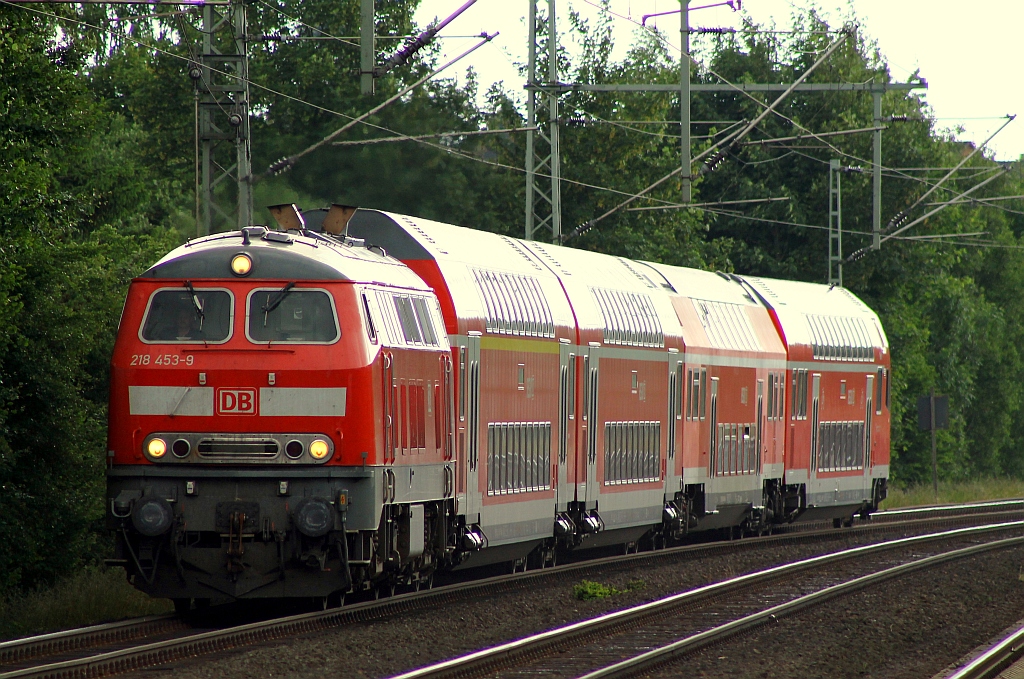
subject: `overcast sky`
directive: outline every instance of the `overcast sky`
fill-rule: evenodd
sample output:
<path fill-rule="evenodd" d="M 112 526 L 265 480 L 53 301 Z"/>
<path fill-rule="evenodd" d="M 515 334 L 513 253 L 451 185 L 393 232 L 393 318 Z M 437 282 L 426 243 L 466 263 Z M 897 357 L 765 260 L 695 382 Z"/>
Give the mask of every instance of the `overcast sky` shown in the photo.
<path fill-rule="evenodd" d="M 877 40 L 895 79 L 903 81 L 917 69 L 930 85 L 923 94 L 944 128 L 964 127 L 960 139 L 981 142 L 1004 121 L 1002 115 L 1024 113 L 1024 91 L 1016 81 L 1020 66 L 1019 32 L 1024 24 L 1024 0 L 976 0 L 972 2 L 941 0 L 824 0 L 814 3 L 837 25 L 853 11 L 866 35 Z M 502 35 L 452 69 L 462 74 L 470 64 L 478 72 L 483 91 L 490 82 L 503 81 L 509 89 L 521 91 L 522 83 L 514 64 L 525 60 L 527 0 L 480 0 L 443 31 L 442 35 L 459 36 L 499 31 Z M 613 18 L 613 28 L 619 56 L 626 50 L 643 15 L 680 8 L 678 0 L 611 0 L 611 10 L 625 18 Z M 760 24 L 775 24 L 777 29 L 787 29 L 792 11 L 812 4 L 806 0 L 742 0 L 742 9 Z M 989 145 L 1000 160 L 1017 159 L 1024 151 L 1024 117 L 1008 125 Z M 741 14 L 725 6 L 691 12 L 691 26 L 739 26 Z M 436 16 L 446 17 L 466 0 L 422 0 L 416 19 L 423 26 Z M 599 0 L 558 0 L 558 12 L 563 19 L 570 8 L 594 20 L 600 15 Z M 676 48 L 679 44 L 679 16 L 675 14 L 649 20 L 667 34 Z M 446 55 L 455 56 L 475 41 L 468 38 L 451 37 L 442 42 Z M 691 0 L 691 7 L 715 4 L 722 0 Z"/>

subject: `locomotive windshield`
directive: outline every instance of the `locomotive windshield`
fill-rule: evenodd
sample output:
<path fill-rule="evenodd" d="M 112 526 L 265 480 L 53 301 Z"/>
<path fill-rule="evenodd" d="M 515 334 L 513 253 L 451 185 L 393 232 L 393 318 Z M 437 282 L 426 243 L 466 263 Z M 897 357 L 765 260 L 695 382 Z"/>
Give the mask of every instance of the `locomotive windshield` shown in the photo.
<path fill-rule="evenodd" d="M 227 341 L 231 331 L 232 299 L 230 293 L 224 290 L 207 290 L 197 289 L 190 287 L 185 287 L 159 290 L 153 293 L 142 326 L 141 337 L 145 342 L 197 343 L 210 342 L 217 343 Z"/>
<path fill-rule="evenodd" d="M 341 336 L 332 300 L 329 294 L 321 290 L 308 290 L 296 289 L 290 284 L 281 289 L 259 289 L 250 294 L 248 305 L 248 335 L 252 342 L 272 342 L 329 343 L 336 341 Z"/>

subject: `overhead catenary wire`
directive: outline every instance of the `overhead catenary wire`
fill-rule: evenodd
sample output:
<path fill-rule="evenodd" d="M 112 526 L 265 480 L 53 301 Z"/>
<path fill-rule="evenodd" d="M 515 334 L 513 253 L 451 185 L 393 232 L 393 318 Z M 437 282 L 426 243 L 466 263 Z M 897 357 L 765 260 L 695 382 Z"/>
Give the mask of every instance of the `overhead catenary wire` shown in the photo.
<path fill-rule="evenodd" d="M 922 222 L 931 216 L 951 205 L 994 180 L 1003 176 L 1007 170 L 1006 168 L 998 168 L 1002 171 L 983 180 L 954 198 L 941 204 L 915 220 L 898 228 L 882 237 L 881 240 L 883 242 L 905 231 Z"/>
<path fill-rule="evenodd" d="M 872 127 L 817 133 L 813 136 L 808 134 L 791 136 L 742 142 L 741 146 L 753 146 L 794 141 L 798 141 L 806 139 L 848 135 L 886 130 L 887 126 Z"/>
<path fill-rule="evenodd" d="M 489 42 L 499 34 L 495 32 L 455 57 L 416 81 L 402 89 L 394 95 L 365 113 L 355 118 L 317 142 L 297 153 L 272 163 L 264 173 L 251 179 L 254 182 L 269 174 L 278 174 L 289 169 L 301 158 L 329 143 L 346 131 L 399 100 L 406 94 L 410 92 Z"/>
<path fill-rule="evenodd" d="M 721 147 L 715 155 L 703 165 L 698 177 L 710 172 L 725 158 L 725 154 L 762 121 L 783 101 L 846 40 L 851 31 L 847 30 L 824 51 L 815 62 L 763 111 L 738 132 L 714 144 L 700 156 L 706 156 L 717 147 Z M 683 168 L 677 168 L 642 191 L 634 198 L 630 198 L 595 218 L 578 226 L 566 236 L 561 238 L 562 242 L 580 235 L 593 228 L 595 225 L 624 207 L 637 198 L 647 193 L 676 175 L 682 173 Z M 699 160 L 695 157 L 691 162 L 691 167 Z M 685 168 L 688 172 L 692 173 L 691 168 Z"/>
<path fill-rule="evenodd" d="M 332 146 L 356 146 L 409 141 L 417 141 L 427 139 L 472 136 L 515 133 L 529 131 L 536 131 L 542 128 L 535 126 L 524 126 L 523 127 L 486 130 L 456 131 L 422 135 L 407 135 L 359 140 L 336 141 L 332 142 Z"/>
<path fill-rule="evenodd" d="M 608 120 L 587 112 L 586 115 L 595 122 L 611 125 L 615 127 L 650 136 L 661 137 L 681 138 L 682 134 L 651 132 L 644 130 L 634 128 L 622 121 Z M 691 135 L 690 139 L 702 139 L 713 138 L 727 133 L 734 128 L 745 121 L 735 121 L 721 130 L 717 131 L 713 134 L 705 135 Z M 679 125 L 678 120 L 674 124 Z"/>
<path fill-rule="evenodd" d="M 897 228 L 890 233 L 883 235 L 879 241 L 883 243 L 895 237 L 932 216 L 948 207 L 958 200 L 981 188 L 990 182 L 1003 176 L 1007 170 L 1001 167 L 1002 172 L 997 173 L 982 181 L 950 200 L 943 203 L 911 222 Z M 848 262 L 856 261 L 866 255 L 873 248 L 869 247 L 864 247 L 851 254 L 846 260 Z"/>
<path fill-rule="evenodd" d="M 320 28 L 304 22 L 297 18 L 270 4 L 264 0 L 255 0 L 259 4 L 302 26 L 321 34 L 324 38 L 337 41 L 355 47 L 359 46 L 358 42 L 353 42 L 345 38 L 331 35 Z"/>
<path fill-rule="evenodd" d="M 663 44 L 679 53 L 683 59 L 687 59 L 699 69 L 713 76 L 734 89 L 741 95 L 749 99 L 759 106 L 767 108 L 766 104 L 750 93 L 739 87 L 709 67 L 698 62 L 690 54 L 683 52 L 681 48 L 672 44 L 659 32 L 641 24 L 630 17 L 619 14 L 605 6 L 599 5 L 591 0 L 582 0 L 586 3 L 614 17 L 629 22 L 646 31 Z M 794 127 L 805 132 L 811 137 L 821 141 L 825 147 L 842 157 L 848 158 L 872 166 L 873 162 L 842 150 L 791 118 L 776 110 L 774 114 Z M 829 163 L 821 159 L 805 156 L 819 162 Z M 908 175 L 905 177 L 919 181 L 923 181 Z M 883 166 L 879 166 L 883 170 L 892 170 Z M 1006 209 L 999 206 L 991 206 L 1000 209 Z M 607 214 L 598 219 L 603 219 Z M 672 175 L 680 173 L 676 171 Z M 580 226 L 586 227 L 586 224 Z"/>
<path fill-rule="evenodd" d="M 450 147 L 446 147 L 423 140 L 414 140 L 426 146 L 473 161 L 503 169 L 524 173 L 523 168 L 479 158 Z M 274 90 L 257 82 L 247 80 L 250 84 L 271 94 L 285 98 L 340 117 L 353 118 L 346 114 L 306 101 L 294 96 Z M 66 21 L 99 31 L 114 34 L 110 30 L 81 21 L 29 8 L 4 0 L 0 0 L 0 4 L 8 4 L 22 7 L 30 11 L 62 21 Z M 776 220 L 766 220 L 762 218 L 754 218 L 729 212 L 709 209 L 704 209 L 709 213 L 732 217 L 808 228 L 823 229 L 828 227 L 784 222 Z M 640 197 L 643 193 L 637 194 L 570 179 L 562 179 L 567 183 L 587 188 L 630 197 Z M 125 36 L 119 33 L 119 37 L 125 37 L 141 46 L 149 48 L 172 57 L 185 60 L 182 56 L 147 43 L 131 36 Z M 387 132 L 401 134 L 385 127 L 362 120 L 362 124 Z M 222 71 L 222 75 L 245 80 L 232 73 Z M 669 202 L 647 196 L 647 199 L 668 204 Z M 907 237 L 891 236 L 901 241 Z M 755 98 L 750 97 L 763 106 L 765 105 Z M 800 125 L 793 122 L 796 127 L 803 129 Z M 969 244 L 976 247 L 982 246 L 977 244 Z M 850 154 L 842 154 L 856 159 Z M 695 161 L 699 160 L 703 156 L 698 156 Z M 919 181 L 923 181 L 916 178 L 907 177 Z M 999 247 L 1016 247 L 999 245 Z M 210 70 L 221 73 L 215 69 Z M 949 190 L 943 186 L 943 190 Z"/>
<path fill-rule="evenodd" d="M 245 82 L 263 91 L 332 115 L 353 120 L 352 116 L 274 89 L 253 80 L 242 78 L 236 74 L 209 67 L 210 71 Z M 477 163 L 515 172 L 525 174 L 524 168 L 478 157 L 449 146 L 445 146 L 426 140 L 413 140 L 420 145 Z M 81 20 L 65 17 L 33 8 L 6 0 L 0 0 L 0 4 L 18 7 L 27 11 L 106 33 L 114 33 L 108 29 Z M 631 192 L 562 177 L 561 181 L 572 185 L 625 197 L 636 196 Z M 144 41 L 128 34 L 126 37 L 137 45 L 172 58 L 187 62 L 188 58 Z M 363 119 L 360 124 L 383 132 L 399 135 L 403 133 Z M 653 198 L 647 199 L 665 203 L 671 202 Z M 545 173 L 536 173 L 542 177 L 551 178 Z"/>
<path fill-rule="evenodd" d="M 883 173 L 888 176 L 921 183 L 931 187 L 932 183 L 927 179 L 908 174 L 883 166 Z M 974 198 L 973 201 L 998 210 L 1013 214 L 1024 215 L 1024 212 L 1011 209 L 1003 206 L 986 203 L 987 198 Z M 825 165 L 829 165 L 829 161 L 795 150 L 791 152 L 810 160 Z M 1000 169 L 994 165 L 983 169 L 979 167 L 977 172 L 971 175 L 972 177 L 996 171 Z M 870 165 L 871 162 L 848 153 L 842 153 L 847 157 Z M 955 193 L 955 190 L 944 185 L 941 190 L 947 193 Z"/>
<path fill-rule="evenodd" d="M 907 208 L 901 211 L 889 221 L 888 228 L 893 228 L 901 216 L 908 213 L 920 204 L 943 184 L 958 170 L 962 167 L 982 149 L 1011 122 L 1015 119 L 1016 115 L 1009 115 L 1004 123 L 996 130 L 981 144 L 977 146 L 967 155 L 953 168 L 934 185 Z"/>
<path fill-rule="evenodd" d="M 788 201 L 792 198 L 788 196 L 772 197 L 727 201 L 708 202 L 700 203 L 680 203 L 656 206 L 647 206 L 631 208 L 625 210 L 631 212 L 665 210 L 697 208 L 726 205 L 756 204 Z"/>
<path fill-rule="evenodd" d="M 561 237 L 560 243 L 583 234 L 605 218 L 617 212 L 634 201 L 643 197 L 651 191 L 682 172 L 682 167 L 677 167 L 671 172 L 639 192 L 634 194 L 630 194 L 627 199 L 607 211 L 598 217 L 578 226 L 569 233 Z M 710 153 L 720 144 L 740 134 L 743 130 L 739 130 L 717 144 L 711 146 L 691 161 L 695 163 Z"/>
<path fill-rule="evenodd" d="M 697 176 L 702 176 L 713 170 L 715 166 L 715 158 L 724 158 L 724 154 L 734 147 L 769 115 L 814 71 L 845 42 L 846 38 L 851 34 L 853 30 L 847 30 L 828 47 L 811 66 L 806 69 L 772 104 L 768 106 L 743 129 L 740 134 L 724 144 L 718 154 L 702 166 Z M 814 138 L 821 139 L 816 133 Z"/>

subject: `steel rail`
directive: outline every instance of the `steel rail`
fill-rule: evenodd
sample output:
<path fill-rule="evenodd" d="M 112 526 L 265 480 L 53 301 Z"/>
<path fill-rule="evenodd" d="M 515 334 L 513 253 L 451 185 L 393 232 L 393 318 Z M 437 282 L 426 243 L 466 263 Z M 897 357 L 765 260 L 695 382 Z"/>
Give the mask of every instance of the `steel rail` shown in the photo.
<path fill-rule="evenodd" d="M 1010 667 L 1018 664 L 1024 656 L 1024 627 L 1021 627 L 993 645 L 977 657 L 951 674 L 945 675 L 947 679 L 992 679 L 999 676 Z"/>
<path fill-rule="evenodd" d="M 807 608 L 907 574 L 986 552 L 1024 544 L 1024 535 L 972 546 L 931 556 L 865 575 L 831 586 L 683 639 L 585 675 L 579 679 L 617 679 L 648 671 L 713 644 L 719 643 L 739 634 L 776 621 L 782 617 L 795 614 Z M 967 675 L 973 677 L 992 676 L 987 675 Z"/>
<path fill-rule="evenodd" d="M 174 614 L 140 617 L 108 623 L 21 638 L 0 642 L 0 665 L 7 665 L 45 655 L 51 655 L 104 644 L 127 641 L 160 632 L 185 627 L 184 623 Z"/>
<path fill-rule="evenodd" d="M 455 601 L 481 592 L 502 593 L 525 587 L 536 578 L 570 581 L 588 573 L 616 566 L 634 567 L 657 563 L 670 558 L 700 558 L 777 545 L 814 542 L 867 533 L 882 533 L 913 529 L 923 529 L 982 520 L 1001 520 L 1020 515 L 1020 511 L 985 513 L 975 513 L 900 521 L 866 523 L 850 528 L 803 529 L 743 540 L 679 546 L 660 550 L 592 559 L 560 565 L 555 567 L 481 579 L 393 597 L 385 600 L 346 605 L 342 608 L 295 615 L 143 645 L 84 658 L 0 673 L 0 679 L 76 676 L 99 676 L 138 669 L 184 657 L 238 646 L 422 609 L 428 606 Z M 64 640 L 86 638 L 92 628 L 82 628 L 3 643 L 12 650 L 21 645 L 45 650 L 33 652 L 32 657 L 99 645 L 105 642 L 64 645 Z M 138 623 L 140 619 L 111 623 L 110 628 L 125 627 Z M 126 638 L 112 638 L 108 641 L 124 641 Z"/>
<path fill-rule="evenodd" d="M 657 600 L 553 629 L 397 675 L 392 679 L 436 679 L 460 677 L 503 669 L 524 659 L 534 657 L 572 646 L 599 636 L 636 626 L 663 614 L 735 591 L 773 582 L 781 578 L 832 563 L 851 559 L 868 554 L 919 544 L 974 535 L 1024 528 L 1024 520 L 958 529 L 910 537 L 848 549 L 758 571 L 690 590 Z M 1024 544 L 1024 537 L 1009 539 Z"/>
<path fill-rule="evenodd" d="M 946 505 L 935 505 L 901 508 L 876 512 L 870 515 L 874 519 L 883 519 L 891 516 L 956 511 L 966 512 L 975 509 L 986 509 L 997 507 L 1024 506 L 1024 499 L 1006 499 Z"/>

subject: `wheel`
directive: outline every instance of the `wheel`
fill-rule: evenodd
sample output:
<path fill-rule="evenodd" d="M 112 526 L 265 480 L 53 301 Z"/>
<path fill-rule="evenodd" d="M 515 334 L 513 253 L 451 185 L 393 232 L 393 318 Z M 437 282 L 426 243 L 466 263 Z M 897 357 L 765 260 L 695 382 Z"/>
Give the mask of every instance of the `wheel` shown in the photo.
<path fill-rule="evenodd" d="M 176 615 L 183 616 L 190 612 L 192 607 L 192 598 L 176 598 L 172 599 Z"/>

